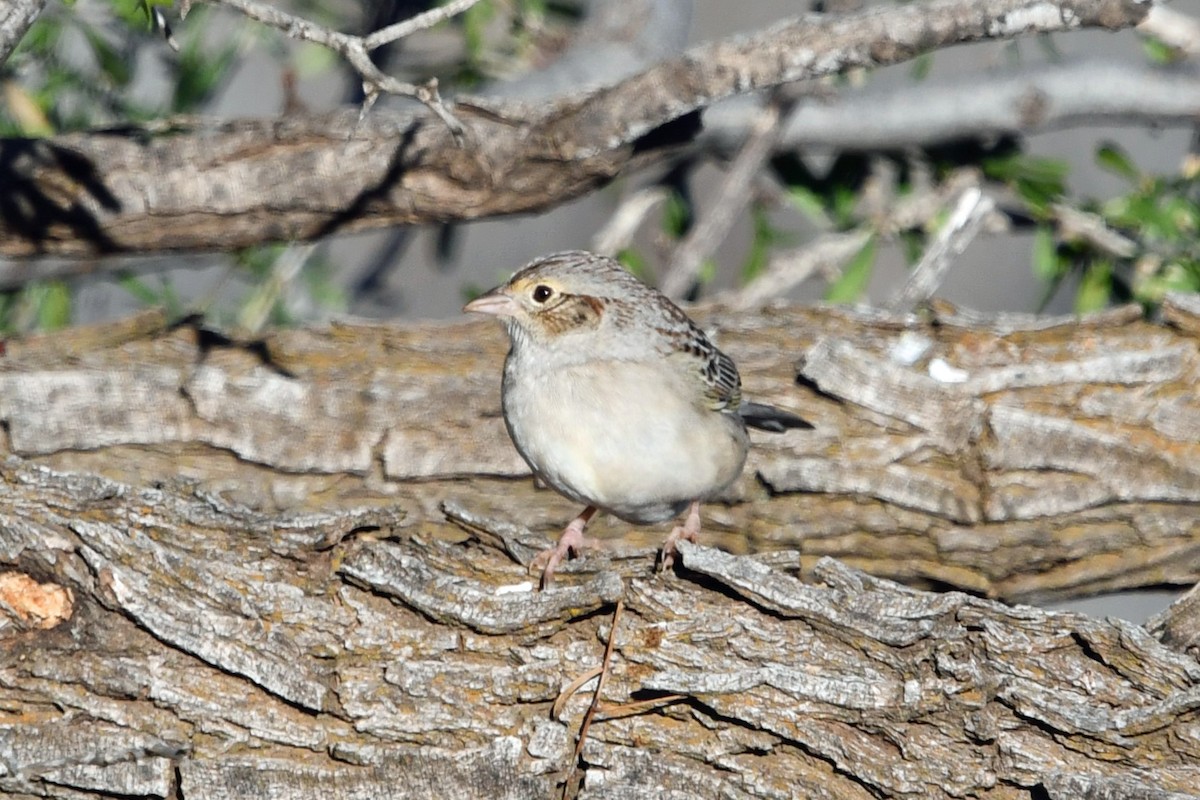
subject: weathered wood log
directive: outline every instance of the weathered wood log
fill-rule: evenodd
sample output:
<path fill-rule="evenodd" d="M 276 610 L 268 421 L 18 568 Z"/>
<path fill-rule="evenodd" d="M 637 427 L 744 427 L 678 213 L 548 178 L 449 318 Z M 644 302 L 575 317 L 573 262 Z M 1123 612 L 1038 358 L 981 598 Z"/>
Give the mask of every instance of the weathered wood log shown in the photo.
<path fill-rule="evenodd" d="M 923 586 L 945 586 L 1009 600 L 1046 599 L 1157 585 L 1189 585 L 1200 579 L 1200 413 L 1196 309 L 1180 298 L 1166 304 L 1164 325 L 1142 322 L 1136 309 L 1120 309 L 1081 321 L 1000 318 L 985 323 L 945 308 L 927 320 L 778 305 L 754 316 L 710 309 L 699 316 L 741 366 L 747 395 L 793 410 L 816 422 L 816 431 L 758 436 L 745 476 L 723 500 L 707 506 L 704 542 L 732 551 L 798 550 L 804 569 L 831 555 L 873 574 Z M 349 503 L 396 504 L 427 534 L 462 538 L 440 509 L 444 500 L 551 535 L 578 510 L 551 492 L 536 489 L 507 438 L 499 413 L 498 385 L 505 336 L 489 323 L 397 325 L 336 324 L 320 330 L 280 331 L 248 343 L 152 314 L 122 323 L 9 343 L 0 365 L 0 417 L 6 435 L 0 449 L 61 470 L 82 471 L 137 486 L 187 477 L 204 491 L 259 512 L 337 509 Z M 666 531 L 634 528 L 601 517 L 592 530 L 640 547 L 658 544 Z"/>
<path fill-rule="evenodd" d="M 397 507 L 292 515 L 260 514 L 181 487 L 139 489 L 9 461 L 0 484 L 0 557 L 24 571 L 4 573 L 0 596 L 8 624 L 0 629 L 0 793 L 62 797 L 556 797 L 564 784 L 581 797 L 1191 797 L 1200 780 L 1200 662 L 1129 623 L 1014 607 L 961 594 L 926 594 L 866 576 L 829 559 L 817 563 L 814 586 L 796 579 L 799 554 L 773 554 L 770 562 L 684 544 L 678 574 L 654 575 L 648 554 L 588 579 L 536 594 L 523 567 L 505 554 L 536 551 L 529 537 L 494 525 L 495 538 L 453 544 L 425 536 Z M 575 770 L 574 744 L 608 639 L 615 636 L 602 699 Z M 589 677 L 582 694 L 559 694 L 575 679 Z"/>
<path fill-rule="evenodd" d="M 821 557 L 833 553 L 875 573 L 1015 598 L 1197 580 L 1200 491 L 1197 308 L 1181 298 L 1167 303 L 1164 324 L 1144 323 L 1133 309 L 1077 320 L 975 319 L 941 308 L 929 320 L 777 306 L 750 317 L 716 309 L 697 315 L 742 366 L 747 392 L 810 417 L 818 430 L 763 438 L 742 483 L 710 508 L 704 540 L 747 555 L 685 545 L 674 573 L 654 574 L 654 547 L 664 532 L 608 525 L 621 544 L 568 565 L 551 591 L 535 593 L 525 565 L 574 509 L 533 485 L 506 439 L 497 409 L 503 336 L 492 324 L 336 325 L 245 342 L 152 314 L 122 323 L 8 343 L 0 367 L 0 412 L 8 457 L 0 467 L 0 793 L 16 796 L 282 797 L 751 797 L 1194 797 L 1200 782 L 1200 620 L 1193 592 L 1146 627 L 905 588 Z M 597 710 L 576 758 L 575 742 L 606 662 Z"/>

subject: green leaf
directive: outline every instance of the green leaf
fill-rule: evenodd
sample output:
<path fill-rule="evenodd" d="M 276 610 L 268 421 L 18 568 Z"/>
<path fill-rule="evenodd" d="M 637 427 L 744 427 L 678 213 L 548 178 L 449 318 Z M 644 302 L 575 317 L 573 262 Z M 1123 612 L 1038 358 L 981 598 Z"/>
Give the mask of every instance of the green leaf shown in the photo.
<path fill-rule="evenodd" d="M 303 265 L 299 278 L 307 289 L 311 298 L 321 310 L 345 311 L 348 306 L 347 292 L 335 278 L 337 271 L 334 265 L 325 256 L 314 253 Z"/>
<path fill-rule="evenodd" d="M 132 273 L 121 273 L 118 278 L 118 284 L 139 302 L 145 305 L 157 305 L 160 301 L 160 296 L 141 279 Z"/>
<path fill-rule="evenodd" d="M 1193 262 L 1189 265 L 1178 263 L 1171 263 L 1159 268 L 1157 272 L 1135 282 L 1134 295 L 1136 300 L 1144 304 L 1159 304 L 1168 292 L 1180 292 L 1193 293 L 1200 290 L 1200 270 L 1196 269 L 1197 265 Z"/>
<path fill-rule="evenodd" d="M 916 264 L 924 253 L 928 246 L 927 237 L 923 231 L 918 229 L 910 229 L 899 232 L 899 242 L 902 248 L 906 262 L 910 267 Z"/>
<path fill-rule="evenodd" d="M 1052 281 L 1062 276 L 1066 270 L 1066 266 L 1059 257 L 1057 243 L 1052 228 L 1047 224 L 1039 224 L 1035 230 L 1032 247 L 1032 270 L 1035 276 L 1044 281 Z"/>
<path fill-rule="evenodd" d="M 631 248 L 626 248 L 619 251 L 616 256 L 617 261 L 623 265 L 629 272 L 645 282 L 648 282 L 650 278 L 650 273 L 648 265 L 644 257 L 637 251 Z"/>
<path fill-rule="evenodd" d="M 1113 142 L 1105 142 L 1097 148 L 1095 158 L 1097 165 L 1134 183 L 1140 179 L 1141 175 L 1126 152 Z"/>
<path fill-rule="evenodd" d="M 770 216 L 762 206 L 756 205 L 751 209 L 751 216 L 754 232 L 749 252 L 742 266 L 740 278 L 743 286 L 756 278 L 767 267 L 771 250 L 776 243 L 786 238 L 785 234 L 777 230 L 771 223 Z"/>
<path fill-rule="evenodd" d="M 183 316 L 184 312 L 184 305 L 170 278 L 166 275 L 160 275 L 159 279 L 161 288 L 160 290 L 161 302 L 170 318 L 177 318 Z"/>
<path fill-rule="evenodd" d="M 677 192 L 673 192 L 664 204 L 663 209 L 662 223 L 664 232 L 673 238 L 677 239 L 682 237 L 690 227 L 692 222 L 692 210 L 689 203 Z"/>
<path fill-rule="evenodd" d="M 171 109 L 173 113 L 189 113 L 208 100 L 228 74 L 236 56 L 237 45 L 233 43 L 226 44 L 214 54 L 209 53 L 200 36 L 192 36 L 187 39 L 178 55 L 178 75 L 172 99 Z M 202 30 L 204 26 L 197 24 L 197 29 Z M 197 9 L 193 14 L 205 9 Z"/>
<path fill-rule="evenodd" d="M 483 294 L 486 290 L 478 284 L 470 282 L 461 286 L 459 290 L 460 298 L 464 304 L 471 302 Z"/>
<path fill-rule="evenodd" d="M 1048 212 L 1050 205 L 1061 200 L 1066 194 L 1066 177 L 1069 172 L 1069 165 L 1063 160 L 1031 156 L 1021 153 L 983 160 L 983 168 L 986 176 L 1003 181 L 1010 185 L 1035 212 Z"/>
<path fill-rule="evenodd" d="M 864 294 L 869 284 L 873 271 L 877 248 L 876 238 L 872 236 L 864 246 L 846 266 L 841 275 L 826 291 L 825 300 L 832 303 L 850 303 L 859 300 Z"/>
<path fill-rule="evenodd" d="M 839 184 L 834 187 L 833 191 L 831 208 L 833 219 L 839 230 L 849 230 L 857 225 L 854 212 L 859 200 L 856 190 L 849 186 Z"/>
<path fill-rule="evenodd" d="M 44 18 L 40 18 L 32 24 L 19 44 L 15 54 L 27 53 L 43 57 L 50 57 L 56 48 L 63 31 L 62 23 Z"/>
<path fill-rule="evenodd" d="M 39 300 L 37 314 L 37 322 L 38 328 L 48 331 L 64 328 L 70 323 L 72 302 L 69 290 L 66 284 L 61 281 L 50 281 L 43 286 Z"/>
<path fill-rule="evenodd" d="M 1112 295 L 1113 283 L 1112 268 L 1110 263 L 1106 260 L 1098 260 L 1088 266 L 1076 294 L 1074 305 L 1074 309 L 1077 314 L 1083 314 L 1100 310 L 1108 306 Z"/>
<path fill-rule="evenodd" d="M 475 63 L 481 60 L 484 54 L 486 42 L 486 28 L 495 15 L 495 11 L 490 3 L 480 3 L 466 10 L 461 16 L 464 33 L 464 42 L 468 58 Z"/>
<path fill-rule="evenodd" d="M 918 82 L 925 80 L 928 76 L 934 61 L 932 53 L 924 53 L 919 55 L 912 61 L 910 73 L 913 80 Z"/>
<path fill-rule="evenodd" d="M 302 77 L 307 77 L 324 74 L 336 68 L 340 63 L 339 57 L 329 48 L 310 42 L 303 42 L 295 51 L 293 59 L 298 75 Z"/>
<path fill-rule="evenodd" d="M 803 214 L 810 219 L 819 223 L 828 223 L 824 200 L 820 195 L 809 187 L 798 185 L 793 185 L 787 189 L 787 195 L 792 204 Z"/>
<path fill-rule="evenodd" d="M 115 87 L 125 87 L 132 80 L 132 72 L 130 64 L 124 56 L 104 38 L 101 34 L 91 27 L 83 26 L 82 31 L 91 48 L 97 63 L 101 71 Z"/>
<path fill-rule="evenodd" d="M 1159 39 L 1143 35 L 1142 40 L 1144 53 L 1151 63 L 1159 65 L 1169 65 L 1182 60 L 1184 55 L 1180 50 L 1169 45 Z"/>

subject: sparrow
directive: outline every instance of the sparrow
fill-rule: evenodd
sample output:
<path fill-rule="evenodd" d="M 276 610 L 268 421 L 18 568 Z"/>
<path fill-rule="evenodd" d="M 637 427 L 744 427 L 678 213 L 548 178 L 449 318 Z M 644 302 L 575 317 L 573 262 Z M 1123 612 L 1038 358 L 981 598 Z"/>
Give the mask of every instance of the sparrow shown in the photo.
<path fill-rule="evenodd" d="M 599 510 L 640 526 L 686 516 L 682 525 L 676 525 L 663 545 L 661 565 L 670 567 L 679 540 L 696 541 L 701 526 L 700 504 L 728 487 L 742 472 L 750 442 L 746 426 L 773 432 L 814 427 L 793 413 L 743 399 L 738 368 L 675 303 L 607 257 L 582 251 L 567 251 L 537 259 L 514 274 L 510 280 L 467 303 L 463 310 L 500 317 L 511 340 L 501 379 L 503 418 L 512 443 L 539 480 L 586 508 L 566 526 L 556 545 L 535 557 L 531 569 L 543 568 L 541 586 L 548 587 L 561 561 L 596 545 L 584 536 L 585 527 Z"/>

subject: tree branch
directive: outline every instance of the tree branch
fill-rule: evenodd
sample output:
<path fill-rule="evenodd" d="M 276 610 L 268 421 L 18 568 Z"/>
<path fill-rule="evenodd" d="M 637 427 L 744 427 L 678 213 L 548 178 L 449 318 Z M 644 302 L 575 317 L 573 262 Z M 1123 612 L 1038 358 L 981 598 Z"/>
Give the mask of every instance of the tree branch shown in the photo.
<path fill-rule="evenodd" d="M 4 65 L 27 31 L 40 15 L 45 5 L 46 0 L 8 0 L 0 9 L 0 66 Z"/>
<path fill-rule="evenodd" d="M 837 556 L 883 576 L 1011 599 L 1052 598 L 1200 580 L 1200 528 L 1192 523 L 1200 506 L 1199 310 L 1170 299 L 1163 308 L 1169 325 L 1146 324 L 1135 307 L 1087 319 L 978 318 L 934 304 L 932 320 L 774 305 L 757 316 L 710 309 L 697 317 L 740 366 L 747 395 L 794 411 L 817 423 L 816 431 L 757 437 L 743 479 L 707 510 L 704 540 L 735 551 L 798 548 L 806 570 L 821 556 Z M 113 325 L 9 342 L 0 365 L 0 450 L 53 467 L 97 473 L 122 483 L 145 485 L 182 471 L 200 481 L 197 490 L 251 507 L 326 510 L 341 502 L 400 503 L 424 532 L 452 533 L 439 507 L 448 497 L 475 514 L 492 537 L 507 535 L 495 521 L 531 525 L 541 546 L 578 509 L 550 492 L 536 490 L 508 438 L 499 414 L 499 370 L 506 344 L 502 332 L 484 323 L 398 327 L 339 324 L 313 331 L 278 331 L 243 344 L 185 323 L 172 327 L 153 315 Z M 638 571 L 665 532 L 627 526 L 601 516 L 591 527 L 634 548 L 621 562 Z M 571 566 L 595 570 L 600 558 Z M 963 380 L 945 383 L 946 366 Z"/>
<path fill-rule="evenodd" d="M 692 129 L 662 129 L 665 124 L 735 94 L 829 74 L 854 66 L 891 64 L 948 44 L 1041 32 L 1135 25 L 1149 6 L 1129 0 L 1066 0 L 1054 6 L 1039 0 L 938 0 L 842 16 L 799 19 L 752 36 L 707 44 L 586 97 L 563 99 L 546 107 L 460 102 L 454 111 L 462 120 L 472 146 L 459 149 L 443 127 L 429 125 L 427 115 L 373 116 L 361 125 L 351 114 L 313 120 L 226 124 L 215 129 L 192 122 L 167 123 L 171 136 L 145 136 L 145 132 L 69 135 L 36 142 L 12 139 L 0 143 L 0 182 L 9 188 L 0 200 L 0 256 L 85 255 L 246 246 L 270 239 L 307 240 L 336 232 L 517 213 L 547 208 L 601 186 L 619 174 L 661 158 Z"/>
<path fill-rule="evenodd" d="M 551 796 L 573 769 L 582 776 L 578 797 L 830 797 L 849 798 L 1074 797 L 1187 798 L 1200 782 L 1200 748 L 1193 733 L 1200 704 L 1200 665 L 1132 623 L 1015 607 L 964 595 L 916 592 L 823 558 L 804 583 L 793 572 L 798 553 L 772 561 L 681 543 L 678 571 L 656 576 L 644 557 L 625 581 L 611 571 L 549 592 L 531 592 L 525 566 L 510 558 L 514 542 L 483 538 L 448 544 L 415 527 L 397 504 L 285 514 L 260 512 L 172 481 L 146 489 L 9 462 L 0 464 L 0 555 L 11 565 L 0 602 L 0 685 L 9 721 L 0 726 L 0 792 L 22 796 L 244 798 L 481 796 L 517 800 Z M 587 719 L 592 700 L 574 694 L 550 717 L 562 687 L 608 663 L 594 694 L 602 703 L 576 761 L 571 733 Z M 620 601 L 621 625 L 607 612 Z"/>
<path fill-rule="evenodd" d="M 1162 69 L 1134 63 L 1089 59 L 1066 63 L 1049 63 L 1007 71 L 989 71 L 985 79 L 976 74 L 884 88 L 844 89 L 807 103 L 787 121 L 780 149 L 891 150 L 1001 134 L 1031 134 L 1085 125 L 1136 125 L 1191 126 L 1200 110 L 1200 75 L 1190 68 Z M 716 105 L 705 117 L 705 129 L 698 141 L 705 149 L 723 154 L 735 153 L 746 136 L 758 105 L 748 97 Z"/>
<path fill-rule="evenodd" d="M 231 8 L 256 21 L 274 28 L 299 41 L 310 41 L 328 48 L 343 56 L 362 78 L 369 105 L 380 92 L 412 97 L 423 103 L 441 119 L 458 139 L 462 136 L 462 126 L 441 100 L 436 79 L 421 86 L 397 80 L 379 70 L 369 57 L 370 51 L 416 32 L 433 26 L 470 8 L 480 0 L 451 0 L 446 4 L 365 36 L 357 36 L 334 31 L 256 0 L 201 0 L 208 3 Z M 192 0 L 185 0 L 181 7 L 181 16 L 185 16 Z"/>
<path fill-rule="evenodd" d="M 749 201 L 754 180 L 774 151 L 781 134 L 782 122 L 795 104 L 795 100 L 780 97 L 772 100 L 760 111 L 742 148 L 727 170 L 713 206 L 676 247 L 662 280 L 660 288 L 668 297 L 681 298 L 696 283 L 705 259 L 709 258 L 729 232 Z"/>
<path fill-rule="evenodd" d="M 950 217 L 933 238 L 921 259 L 913 268 L 903 287 L 889 300 L 887 307 L 893 310 L 906 311 L 929 301 L 943 281 L 953 259 L 961 254 L 982 228 L 985 219 L 995 208 L 994 202 L 983 194 L 976 185 L 964 190 L 957 199 Z"/>

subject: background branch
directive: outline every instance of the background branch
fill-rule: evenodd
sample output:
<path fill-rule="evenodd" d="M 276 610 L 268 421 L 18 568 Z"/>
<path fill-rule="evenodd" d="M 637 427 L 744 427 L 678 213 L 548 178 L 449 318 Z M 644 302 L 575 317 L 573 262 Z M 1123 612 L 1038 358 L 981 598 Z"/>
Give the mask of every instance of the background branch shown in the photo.
<path fill-rule="evenodd" d="M 767 104 L 759 113 L 740 151 L 729 166 L 717 194 L 716 202 L 703 218 L 693 227 L 674 250 L 660 286 L 663 293 L 677 299 L 684 296 L 696 283 L 704 261 L 710 257 L 725 238 L 749 202 L 755 180 L 775 149 L 781 133 L 781 122 L 795 104 L 794 100 L 777 97 Z"/>
<path fill-rule="evenodd" d="M 1113 0 L 1064 0 L 1062 16 L 1023 14 L 1036 0 L 940 0 L 934 3 L 876 9 L 855 15 L 797 20 L 751 37 L 704 45 L 582 99 L 569 98 L 537 110 L 509 104 L 459 102 L 456 109 L 474 146 L 460 149 L 441 126 L 431 127 L 419 115 L 374 117 L 361 126 L 354 116 L 225 125 L 214 129 L 183 122 L 167 137 L 67 135 L 38 142 L 0 141 L 0 181 L 13 189 L 0 207 L 0 256 L 80 255 L 221 247 L 240 247 L 270 239 L 305 240 L 334 233 L 399 224 L 468 219 L 543 209 L 607 183 L 616 175 L 660 159 L 693 130 L 663 126 L 711 103 L 739 93 L 828 74 L 854 66 L 894 63 L 950 43 L 1098 26 L 1111 28 L 1134 25 L 1145 15 L 1145 6 Z M 812 55 L 799 61 L 784 56 L 798 51 Z"/>
<path fill-rule="evenodd" d="M 411 97 L 423 103 L 441 119 L 457 138 L 462 135 L 462 126 L 446 108 L 438 93 L 436 79 L 420 85 L 403 82 L 384 74 L 370 59 L 370 51 L 437 24 L 466 10 L 480 0 L 456 0 L 365 36 L 350 35 L 335 31 L 257 0 L 202 0 L 210 4 L 231 8 L 251 19 L 274 28 L 299 41 L 310 41 L 328 48 L 341 55 L 362 78 L 369 106 L 380 92 L 384 92 Z M 185 16 L 192 0 L 186 0 L 181 7 L 181 16 Z"/>
<path fill-rule="evenodd" d="M 10 0 L 0 7 L 0 66 L 3 66 L 24 35 L 41 13 L 47 0 Z"/>
<path fill-rule="evenodd" d="M 894 150 L 999 134 L 1031 134 L 1083 125 L 1192 125 L 1200 109 L 1200 76 L 1192 65 L 1182 64 L 1168 69 L 1088 57 L 1084 60 L 1041 64 L 1013 70 L 991 70 L 984 81 L 977 75 L 935 79 L 894 87 L 848 88 L 816 95 L 789 118 L 779 144 L 780 149 Z M 741 98 L 714 106 L 705 116 L 705 129 L 697 142 L 711 151 L 726 154 L 735 152 L 746 135 L 757 104 L 751 98 Z"/>

